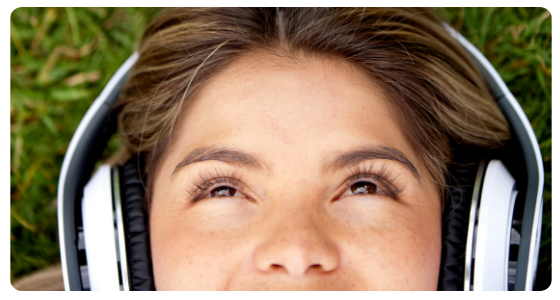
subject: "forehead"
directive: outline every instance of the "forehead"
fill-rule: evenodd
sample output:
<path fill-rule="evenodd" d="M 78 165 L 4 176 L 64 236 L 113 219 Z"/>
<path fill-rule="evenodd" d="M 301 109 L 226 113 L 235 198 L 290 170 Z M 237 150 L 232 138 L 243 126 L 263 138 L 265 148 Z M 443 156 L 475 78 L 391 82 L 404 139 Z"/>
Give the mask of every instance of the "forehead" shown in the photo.
<path fill-rule="evenodd" d="M 416 163 L 413 153 L 392 113 L 390 106 L 379 87 L 359 68 L 344 60 L 320 57 L 301 57 L 297 60 L 259 53 L 242 57 L 214 76 L 199 90 L 194 94 L 178 126 L 178 135 L 175 143 L 182 155 L 195 148 L 218 144 L 232 146 L 262 155 L 266 160 L 273 161 L 280 159 L 286 162 L 311 161 L 333 151 L 342 151 L 361 146 L 370 145 L 385 146 L 397 149 Z"/>

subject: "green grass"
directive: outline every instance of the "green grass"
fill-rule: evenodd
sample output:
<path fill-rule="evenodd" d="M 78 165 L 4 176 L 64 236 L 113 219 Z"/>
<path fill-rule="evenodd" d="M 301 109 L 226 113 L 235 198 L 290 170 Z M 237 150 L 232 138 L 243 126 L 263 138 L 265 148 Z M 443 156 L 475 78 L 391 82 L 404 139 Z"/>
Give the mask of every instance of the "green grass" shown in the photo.
<path fill-rule="evenodd" d="M 59 261 L 58 234 L 56 211 L 56 199 L 58 179 L 64 155 L 73 134 L 85 112 L 117 69 L 135 49 L 145 26 L 159 10 L 146 8 L 19 8 L 13 12 L 10 20 L 11 38 L 11 76 L 10 127 L 11 232 L 11 279 L 16 278 Z M 545 169 L 544 212 L 539 269 L 540 278 L 551 269 L 551 36 L 551 16 L 545 9 L 505 8 L 437 9 L 443 17 L 484 53 L 500 74 L 525 111 L 534 129 L 541 149 Z M 119 140 L 113 138 L 106 153 L 116 150 Z"/>
<path fill-rule="evenodd" d="M 11 14 L 11 104 L 10 108 L 11 124 L 10 136 L 11 148 L 11 211 L 11 278 L 16 278 L 59 261 L 58 235 L 56 205 L 58 178 L 65 153 L 73 134 L 85 112 L 117 69 L 134 51 L 144 28 L 156 13 L 156 9 L 134 8 L 19 8 Z M 108 151 L 118 148 L 118 140 L 113 140 Z"/>

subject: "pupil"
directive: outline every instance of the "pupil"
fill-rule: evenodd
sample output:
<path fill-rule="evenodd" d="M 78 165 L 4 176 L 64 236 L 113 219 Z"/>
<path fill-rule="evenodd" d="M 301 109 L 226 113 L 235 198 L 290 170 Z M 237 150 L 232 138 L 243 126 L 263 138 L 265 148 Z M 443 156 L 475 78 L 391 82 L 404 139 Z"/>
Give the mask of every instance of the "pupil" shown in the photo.
<path fill-rule="evenodd" d="M 235 189 L 228 187 L 218 187 L 211 192 L 211 196 L 214 197 L 224 197 L 233 196 L 235 193 Z"/>
<path fill-rule="evenodd" d="M 351 190 L 353 194 L 373 194 L 377 191 L 377 186 L 369 182 L 359 182 L 357 183 L 356 183 L 351 186 Z"/>

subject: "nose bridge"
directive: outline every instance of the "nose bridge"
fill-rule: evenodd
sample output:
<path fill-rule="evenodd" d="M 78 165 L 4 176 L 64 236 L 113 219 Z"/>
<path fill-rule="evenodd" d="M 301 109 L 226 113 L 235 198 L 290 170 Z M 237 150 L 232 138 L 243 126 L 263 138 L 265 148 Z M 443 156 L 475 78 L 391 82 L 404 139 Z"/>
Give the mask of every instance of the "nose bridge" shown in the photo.
<path fill-rule="evenodd" d="M 292 247 L 316 244 L 316 243 L 327 242 L 322 231 L 326 228 L 322 228 L 320 219 L 321 218 L 309 212 L 310 207 L 290 207 L 288 208 L 278 208 L 278 210 L 284 210 L 284 213 L 280 214 L 273 223 L 270 230 L 276 238 L 272 239 L 274 243 L 290 245 Z"/>
<path fill-rule="evenodd" d="M 333 271 L 338 264 L 339 258 L 335 245 L 330 239 L 326 229 L 321 222 L 321 218 L 317 213 L 313 213 L 310 207 L 295 206 L 278 207 L 269 220 L 268 225 L 263 230 L 263 238 L 257 246 L 253 259 L 256 269 L 267 272 L 286 272 L 292 276 L 299 276 L 304 275 L 312 269 L 321 272 Z"/>

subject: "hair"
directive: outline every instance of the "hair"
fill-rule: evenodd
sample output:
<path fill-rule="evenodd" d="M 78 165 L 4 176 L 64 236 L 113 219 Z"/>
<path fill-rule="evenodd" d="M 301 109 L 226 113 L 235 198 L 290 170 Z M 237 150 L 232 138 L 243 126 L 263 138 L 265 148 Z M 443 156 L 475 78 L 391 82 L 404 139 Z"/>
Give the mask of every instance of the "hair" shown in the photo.
<path fill-rule="evenodd" d="M 266 51 L 296 59 L 303 53 L 343 59 L 364 70 L 385 95 L 405 136 L 437 185 L 441 196 L 446 183 L 447 170 L 458 147 L 473 146 L 485 149 L 501 148 L 510 137 L 508 124 L 494 100 L 477 68 L 431 10 L 415 8 L 178 8 L 163 11 L 148 26 L 143 35 L 138 49 L 139 57 L 132 70 L 118 102 L 120 134 L 129 152 L 138 154 L 144 162 L 149 191 L 159 163 L 169 147 L 178 117 L 184 110 L 192 94 L 211 77 L 234 61 L 250 51 Z"/>

